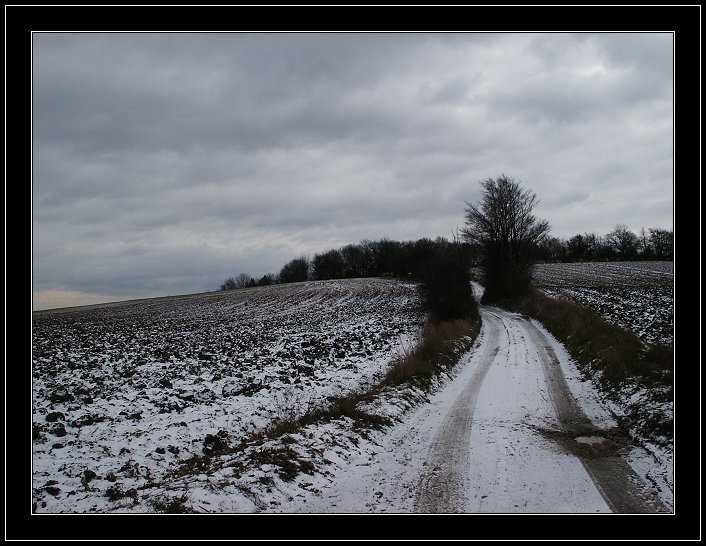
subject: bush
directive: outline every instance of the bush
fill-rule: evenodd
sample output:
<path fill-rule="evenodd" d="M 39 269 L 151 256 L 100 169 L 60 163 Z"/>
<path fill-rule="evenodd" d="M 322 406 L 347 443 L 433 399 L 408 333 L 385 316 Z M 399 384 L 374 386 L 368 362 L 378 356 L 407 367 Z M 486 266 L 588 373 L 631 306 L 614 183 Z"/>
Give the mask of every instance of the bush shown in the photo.
<path fill-rule="evenodd" d="M 479 314 L 470 283 L 470 256 L 464 247 L 454 244 L 438 245 L 432 256 L 426 263 L 422 270 L 421 290 L 423 302 L 432 322 L 447 321 L 462 319 L 479 320 Z"/>
<path fill-rule="evenodd" d="M 484 277 L 485 281 L 485 290 L 482 299 L 482 304 L 489 304 L 496 303 L 505 299 L 512 299 L 520 297 L 527 294 L 530 288 L 532 280 L 531 269 L 524 265 L 507 264 L 502 267 L 487 259 L 483 264 Z"/>

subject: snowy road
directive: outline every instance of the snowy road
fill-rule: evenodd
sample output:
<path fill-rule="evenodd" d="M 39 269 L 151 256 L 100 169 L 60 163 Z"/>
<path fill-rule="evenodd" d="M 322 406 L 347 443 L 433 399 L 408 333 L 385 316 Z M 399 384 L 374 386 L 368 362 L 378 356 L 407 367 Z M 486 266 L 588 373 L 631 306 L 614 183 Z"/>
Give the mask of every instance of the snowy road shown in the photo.
<path fill-rule="evenodd" d="M 526 318 L 494 308 L 486 308 L 481 312 L 487 335 L 475 359 L 472 373 L 461 394 L 454 402 L 435 435 L 415 500 L 415 512 L 505 511 L 544 502 L 542 497 L 549 495 L 567 511 L 607 511 L 626 513 L 645 513 L 663 510 L 644 489 L 638 476 L 618 454 L 624 443 L 610 430 L 601 429 L 593 424 L 574 398 L 566 381 L 558 359 L 547 337 Z M 543 417 L 544 425 L 530 425 L 532 415 Z M 527 432 L 533 430 L 543 439 L 533 437 Z M 564 455 L 557 458 L 557 449 Z M 475 412 L 477 423 L 473 426 Z"/>
<path fill-rule="evenodd" d="M 513 513 L 591 513 L 600 512 L 645 513 L 669 511 L 656 492 L 625 459 L 636 460 L 638 450 L 621 437 L 610 414 L 601 406 L 594 391 L 580 379 L 563 347 L 537 323 L 497 308 L 481 306 L 483 326 L 473 349 L 459 362 L 457 374 L 450 383 L 381 438 L 364 460 L 352 460 L 329 485 L 322 486 L 320 495 L 300 507 L 301 511 L 332 512 Z"/>

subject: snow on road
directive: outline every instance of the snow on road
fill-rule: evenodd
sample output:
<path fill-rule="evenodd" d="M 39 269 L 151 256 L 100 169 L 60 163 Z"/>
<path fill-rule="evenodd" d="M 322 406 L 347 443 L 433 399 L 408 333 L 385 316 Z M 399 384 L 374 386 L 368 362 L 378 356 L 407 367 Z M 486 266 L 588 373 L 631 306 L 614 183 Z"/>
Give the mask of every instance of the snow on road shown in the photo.
<path fill-rule="evenodd" d="M 334 479 L 318 484 L 319 494 L 287 505 L 287 511 L 324 513 L 337 512 L 591 513 L 602 512 L 644 513 L 670 511 L 671 493 L 668 487 L 656 488 L 645 480 L 646 469 L 655 464 L 645 452 L 630 445 L 617 431 L 616 424 L 589 384 L 583 382 L 565 350 L 539 323 L 501 309 L 481 306 L 483 327 L 472 350 L 459 363 L 455 377 L 426 403 L 406 415 L 400 423 L 367 445 L 336 470 Z M 642 470 L 637 473 L 626 459 Z"/>

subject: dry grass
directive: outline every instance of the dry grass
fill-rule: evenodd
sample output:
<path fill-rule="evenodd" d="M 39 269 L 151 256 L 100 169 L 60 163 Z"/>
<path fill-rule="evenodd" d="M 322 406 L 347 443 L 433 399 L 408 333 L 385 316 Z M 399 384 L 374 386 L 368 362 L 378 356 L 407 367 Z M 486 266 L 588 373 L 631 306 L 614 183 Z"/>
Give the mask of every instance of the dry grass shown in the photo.
<path fill-rule="evenodd" d="M 306 426 L 311 424 L 330 421 L 343 418 L 351 418 L 354 422 L 354 429 L 379 429 L 388 424 L 390 419 L 360 410 L 358 406 L 360 402 L 368 398 L 371 393 L 354 393 L 333 397 L 327 407 L 313 409 L 296 418 L 279 420 L 271 425 L 264 433 L 269 438 L 277 438 L 287 434 L 296 433 Z"/>
<path fill-rule="evenodd" d="M 433 377 L 456 363 L 461 354 L 470 348 L 480 329 L 480 321 L 458 320 L 429 323 L 425 326 L 420 343 L 415 347 L 399 357 L 392 365 L 381 382 L 381 386 L 390 386 L 408 383 L 427 389 Z"/>
<path fill-rule="evenodd" d="M 529 295 L 518 301 L 506 302 L 507 306 L 533 317 L 542 322 L 551 333 L 565 344 L 572 356 L 582 367 L 601 372 L 602 379 L 608 382 L 610 386 L 617 387 L 625 380 L 638 378 L 644 382 L 671 380 L 671 374 L 673 370 L 673 351 L 671 347 L 655 345 L 647 346 L 634 334 L 606 321 L 582 305 L 568 300 L 550 298 L 537 290 L 532 290 Z"/>

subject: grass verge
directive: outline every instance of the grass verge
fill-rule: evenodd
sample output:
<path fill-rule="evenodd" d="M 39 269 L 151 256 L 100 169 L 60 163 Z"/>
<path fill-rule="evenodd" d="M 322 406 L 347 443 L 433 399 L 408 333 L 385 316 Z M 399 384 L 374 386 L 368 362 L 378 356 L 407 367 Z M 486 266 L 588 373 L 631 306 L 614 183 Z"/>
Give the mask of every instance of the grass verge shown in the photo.
<path fill-rule="evenodd" d="M 457 319 L 457 320 L 427 323 L 423 331 L 420 343 L 415 347 L 403 354 L 395 360 L 380 383 L 378 388 L 408 384 L 428 391 L 433 379 L 441 373 L 448 370 L 457 363 L 463 353 L 469 350 L 480 330 L 480 320 Z"/>
<path fill-rule="evenodd" d="M 637 440 L 650 442 L 665 447 L 673 442 L 673 414 L 672 410 L 674 353 L 672 346 L 646 345 L 634 334 L 608 322 L 587 308 L 570 300 L 552 298 L 533 288 L 528 295 L 516 300 L 498 302 L 504 307 L 531 316 L 543 324 L 557 339 L 563 343 L 583 374 L 592 379 L 606 396 L 623 407 L 624 415 L 618 416 L 620 422 Z"/>

